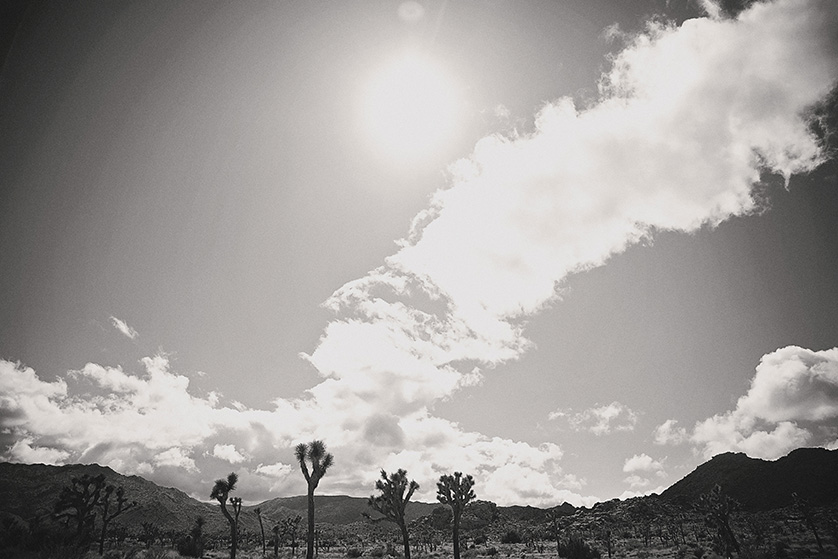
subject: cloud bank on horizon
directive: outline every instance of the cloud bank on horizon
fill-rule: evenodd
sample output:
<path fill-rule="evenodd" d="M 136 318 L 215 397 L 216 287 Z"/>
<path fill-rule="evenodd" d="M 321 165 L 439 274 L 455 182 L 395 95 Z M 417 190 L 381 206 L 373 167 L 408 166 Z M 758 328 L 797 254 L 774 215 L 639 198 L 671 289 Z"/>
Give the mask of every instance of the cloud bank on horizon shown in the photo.
<path fill-rule="evenodd" d="M 221 406 L 219 394 L 190 395 L 188 378 L 171 371 L 166 356 L 146 358 L 142 377 L 92 363 L 53 382 L 43 382 L 31 368 L 0 360 L 0 437 L 5 459 L 27 462 L 100 462 L 125 473 L 165 477 L 199 496 L 220 468 L 239 468 L 243 498 L 292 493 L 301 488 L 291 451 L 295 443 L 321 437 L 337 458 L 336 466 L 324 483 L 327 491 L 366 494 L 381 469 L 405 468 L 422 486 L 417 498 L 433 501 L 433 480 L 455 468 L 472 474 L 478 480 L 480 497 L 502 504 L 589 504 L 603 497 L 584 494 L 584 479 L 562 469 L 562 448 L 552 442 L 535 445 L 468 431 L 433 413 L 434 404 L 452 397 L 461 387 L 479 384 L 486 370 L 519 357 L 533 345 L 525 337 L 526 319 L 557 301 L 564 278 L 603 264 L 615 254 L 661 230 L 688 232 L 760 209 L 751 192 L 763 172 L 789 176 L 814 169 L 826 157 L 810 129 L 806 113 L 835 87 L 838 77 L 838 6 L 829 3 L 780 0 L 755 4 L 732 20 L 714 16 L 689 20 L 679 27 L 663 22 L 650 23 L 644 33 L 628 38 L 601 81 L 599 102 L 579 109 L 569 97 L 546 104 L 537 114 L 533 131 L 481 139 L 469 158 L 452 165 L 450 187 L 435 193 L 430 208 L 418 215 L 400 249 L 379 268 L 343 286 L 324 304 L 336 313 L 313 352 L 303 355 L 324 378 L 301 399 L 276 399 L 272 410 Z M 762 358 L 749 391 L 733 409 L 698 423 L 690 434 L 671 419 L 655 431 L 657 443 L 691 443 L 707 456 L 727 449 L 773 458 L 800 444 L 836 445 L 838 434 L 826 426 L 838 416 L 838 349 L 816 352 L 788 346 Z M 634 429 L 635 412 L 615 403 L 583 412 L 555 411 L 594 433 Z M 633 491 L 648 486 L 664 467 L 644 454 L 626 458 L 627 483 Z M 112 316 L 115 327 L 132 339 L 137 333 Z M 610 423 L 610 412 L 624 415 L 618 427 Z"/>

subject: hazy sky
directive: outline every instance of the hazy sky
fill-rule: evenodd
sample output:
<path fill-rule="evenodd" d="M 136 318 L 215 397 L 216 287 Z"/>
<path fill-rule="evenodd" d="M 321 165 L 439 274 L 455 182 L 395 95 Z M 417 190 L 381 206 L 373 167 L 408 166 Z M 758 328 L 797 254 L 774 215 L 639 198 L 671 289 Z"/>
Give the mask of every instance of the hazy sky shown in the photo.
<path fill-rule="evenodd" d="M 96 462 L 207 498 L 214 479 L 238 471 L 241 497 L 250 502 L 305 492 L 292 447 L 319 437 L 336 457 L 319 493 L 369 495 L 380 468 L 404 468 L 420 484 L 419 499 L 432 501 L 438 475 L 458 470 L 475 475 L 477 497 L 503 504 L 580 504 L 662 490 L 718 452 L 735 451 L 772 460 L 799 446 L 838 447 L 838 182 L 823 126 L 838 75 L 838 3 L 784 0 L 736 8 L 707 0 L 379 1 L 356 2 L 35 2 L 6 17 L 21 21 L 0 76 L 0 457 L 10 462 Z"/>

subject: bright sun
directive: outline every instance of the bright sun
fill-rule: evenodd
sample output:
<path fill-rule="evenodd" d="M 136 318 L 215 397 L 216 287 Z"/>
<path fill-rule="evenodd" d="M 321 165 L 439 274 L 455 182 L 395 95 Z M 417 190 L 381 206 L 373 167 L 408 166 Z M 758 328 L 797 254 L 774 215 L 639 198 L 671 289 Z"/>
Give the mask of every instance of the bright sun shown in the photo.
<path fill-rule="evenodd" d="M 374 76 L 365 92 L 363 106 L 363 119 L 375 148 L 388 157 L 401 161 L 418 160 L 433 153 L 452 140 L 458 125 L 460 99 L 455 85 L 442 70 L 428 59 L 417 54 L 407 54 L 396 59 Z"/>

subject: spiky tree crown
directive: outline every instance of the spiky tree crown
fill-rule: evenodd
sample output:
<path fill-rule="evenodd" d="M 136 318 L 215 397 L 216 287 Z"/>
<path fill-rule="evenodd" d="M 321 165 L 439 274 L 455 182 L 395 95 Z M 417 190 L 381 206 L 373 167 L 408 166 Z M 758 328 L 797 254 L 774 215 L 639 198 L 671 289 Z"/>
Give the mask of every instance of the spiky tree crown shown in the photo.
<path fill-rule="evenodd" d="M 230 492 L 234 490 L 238 479 L 236 472 L 231 472 L 226 479 L 219 479 L 215 481 L 215 484 L 212 490 L 210 498 L 217 500 L 221 503 L 226 502 Z"/>
<path fill-rule="evenodd" d="M 307 444 L 303 443 L 298 444 L 295 448 L 295 455 L 300 464 L 301 469 L 307 482 L 316 486 L 319 481 L 326 473 L 333 463 L 333 455 L 326 452 L 325 444 L 319 439 Z M 311 463 L 311 470 L 308 469 L 307 461 Z"/>
<path fill-rule="evenodd" d="M 464 509 L 466 505 L 476 497 L 472 488 L 474 484 L 474 478 L 470 475 L 463 476 L 461 472 L 456 472 L 452 475 L 442 475 L 437 484 L 437 498 L 440 503 L 451 506 L 455 515 L 459 515 Z"/>
<path fill-rule="evenodd" d="M 376 481 L 375 489 L 381 492 L 381 495 L 369 497 L 368 502 L 369 506 L 383 515 L 386 520 L 398 523 L 403 522 L 405 508 L 414 492 L 419 488 L 419 484 L 412 480 L 408 482 L 407 473 L 404 469 L 400 469 L 396 472 L 389 475 L 382 468 L 381 479 Z"/>

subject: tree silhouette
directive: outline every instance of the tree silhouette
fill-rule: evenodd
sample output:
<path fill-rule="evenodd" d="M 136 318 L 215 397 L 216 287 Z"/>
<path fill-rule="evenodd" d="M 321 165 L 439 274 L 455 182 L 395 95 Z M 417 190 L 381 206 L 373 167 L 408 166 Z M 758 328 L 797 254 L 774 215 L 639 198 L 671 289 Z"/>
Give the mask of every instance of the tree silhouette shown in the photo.
<path fill-rule="evenodd" d="M 101 556 L 104 552 L 104 542 L 106 538 L 108 525 L 118 515 L 136 505 L 136 502 L 128 503 L 122 487 L 116 488 L 112 485 L 106 483 L 104 474 L 93 476 L 87 474 L 71 479 L 71 486 L 63 488 L 53 510 L 54 518 L 64 520 L 68 526 L 71 522 L 75 524 L 75 531 L 74 536 L 77 544 L 80 548 L 87 549 L 91 542 L 98 509 L 102 511 L 102 525 L 98 551 Z M 116 510 L 111 510 L 111 498 L 116 495 Z"/>
<path fill-rule="evenodd" d="M 257 507 L 254 511 L 257 516 L 259 523 L 261 535 L 262 545 L 262 552 L 263 558 L 266 554 L 266 545 L 265 534 L 262 517 L 261 512 L 261 508 Z"/>
<path fill-rule="evenodd" d="M 308 509 L 308 519 L 307 542 L 306 559 L 314 559 L 315 514 L 314 492 L 322 478 L 333 463 L 333 455 L 325 451 L 325 444 L 318 439 L 307 444 L 303 443 L 298 444 L 295 449 L 295 454 L 307 483 Z M 311 463 L 311 469 L 309 469 L 307 462 Z"/>
<path fill-rule="evenodd" d="M 121 486 L 115 489 L 111 484 L 104 487 L 104 493 L 101 494 L 96 505 L 102 510 L 102 526 L 98 552 L 102 556 L 104 553 L 104 544 L 106 537 L 108 526 L 112 520 L 123 512 L 137 505 L 136 501 L 128 503 L 124 495 L 124 490 Z M 115 510 L 111 510 L 111 497 L 115 494 Z"/>
<path fill-rule="evenodd" d="M 732 551 L 740 554 L 740 547 L 731 526 L 730 521 L 732 512 L 738 508 L 738 503 L 722 491 L 721 486 L 717 484 L 708 493 L 701 496 L 696 504 L 696 508 L 705 515 L 705 520 L 708 525 L 716 529 L 718 537 L 724 549 L 720 550 L 729 557 Z"/>
<path fill-rule="evenodd" d="M 469 502 L 476 498 L 473 489 L 474 481 L 471 475 L 467 475 L 463 477 L 461 472 L 456 472 L 452 475 L 442 475 L 437 484 L 437 498 L 440 503 L 451 507 L 453 515 L 452 523 L 454 559 L 460 559 L 459 546 L 459 526 L 462 514 Z"/>
<path fill-rule="evenodd" d="M 364 515 L 373 520 L 385 520 L 397 524 L 401 531 L 403 542 L 405 559 L 410 559 L 409 537 L 405 517 L 405 509 L 415 490 L 419 488 L 419 484 L 412 480 L 408 482 L 407 473 L 404 469 L 400 469 L 388 477 L 386 471 L 381 469 L 381 479 L 376 481 L 375 487 L 381 494 L 377 496 L 370 496 L 367 505 L 384 516 L 378 519 L 372 519 L 368 514 Z"/>
<path fill-rule="evenodd" d="M 810 504 L 807 500 L 800 496 L 797 492 L 793 492 L 792 495 L 794 507 L 801 515 L 805 523 L 813 533 L 816 540 L 816 543 L 820 552 L 824 552 L 824 547 L 820 537 Z"/>
<path fill-rule="evenodd" d="M 235 520 L 226 507 L 229 493 L 235 489 L 238 478 L 237 473 L 231 472 L 226 479 L 220 479 L 216 480 L 210 496 L 210 498 L 218 501 L 222 512 L 230 525 L 231 539 L 231 546 L 230 559 L 236 559 L 237 541 L 237 522 L 238 512 Z"/>
<path fill-rule="evenodd" d="M 72 477 L 70 487 L 63 487 L 53 510 L 55 520 L 64 520 L 66 525 L 73 523 L 75 527 L 74 535 L 78 546 L 85 547 L 89 545 L 95 521 L 97 504 L 104 486 L 104 475 L 92 476 L 86 474 L 80 477 Z"/>

